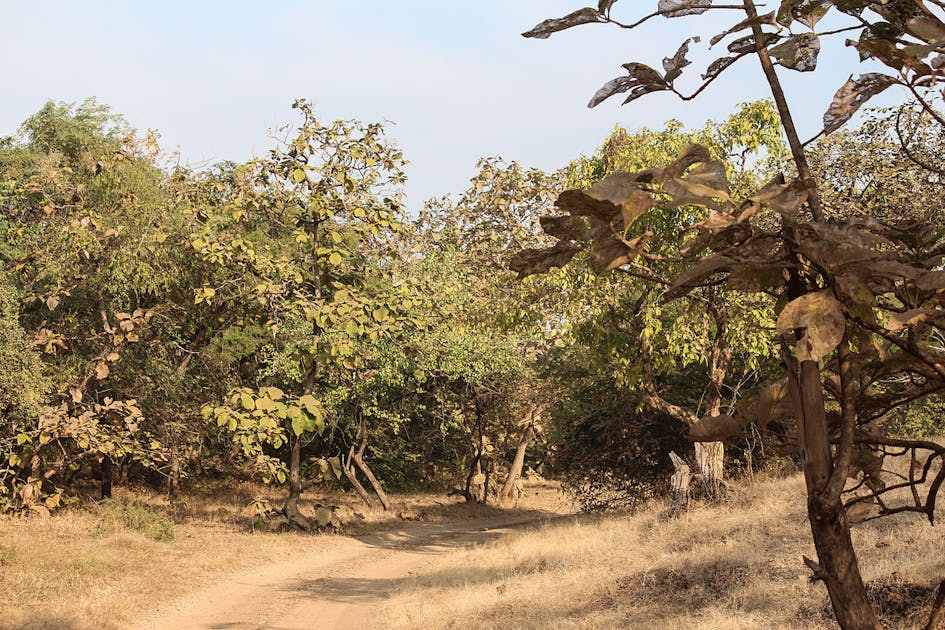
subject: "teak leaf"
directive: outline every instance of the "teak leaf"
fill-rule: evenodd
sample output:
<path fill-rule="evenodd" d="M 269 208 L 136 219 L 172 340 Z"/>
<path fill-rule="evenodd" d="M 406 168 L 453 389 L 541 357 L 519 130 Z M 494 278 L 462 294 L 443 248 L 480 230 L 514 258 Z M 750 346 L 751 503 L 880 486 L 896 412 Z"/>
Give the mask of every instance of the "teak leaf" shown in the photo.
<path fill-rule="evenodd" d="M 687 39 L 681 44 L 674 56 L 663 59 L 662 64 L 666 74 L 664 78 L 666 82 L 671 83 L 682 74 L 682 69 L 691 64 L 687 57 L 690 43 L 698 43 L 701 41 L 700 37 L 696 36 Z"/>
<path fill-rule="evenodd" d="M 855 79 L 851 77 L 837 92 L 823 119 L 825 135 L 834 132 L 846 123 L 866 101 L 896 83 L 896 79 L 890 76 L 879 73 L 866 73 Z"/>
<path fill-rule="evenodd" d="M 664 17 L 671 18 L 702 14 L 712 6 L 712 0 L 659 0 L 658 9 Z"/>
<path fill-rule="evenodd" d="M 743 433 L 743 422 L 738 418 L 728 415 L 720 415 L 716 416 L 705 416 L 692 425 L 686 438 L 695 442 L 715 442 L 738 436 Z"/>
<path fill-rule="evenodd" d="M 777 325 L 777 334 L 782 335 L 790 333 L 797 329 L 804 329 L 803 335 L 796 343 L 798 361 L 818 361 L 830 353 L 840 344 L 845 330 L 845 319 L 840 302 L 827 290 L 804 295 L 788 303 L 778 316 Z"/>
<path fill-rule="evenodd" d="M 585 7 L 560 18 L 554 18 L 545 20 L 526 32 L 522 33 L 523 37 L 529 38 L 546 39 L 552 34 L 575 26 L 603 21 L 601 15 L 598 10 L 590 7 Z"/>
<path fill-rule="evenodd" d="M 820 41 L 818 35 L 811 33 L 803 33 L 789 37 L 783 42 L 771 48 L 769 52 L 779 65 L 800 72 L 807 72 L 812 71 L 816 68 L 818 55 L 820 50 Z"/>

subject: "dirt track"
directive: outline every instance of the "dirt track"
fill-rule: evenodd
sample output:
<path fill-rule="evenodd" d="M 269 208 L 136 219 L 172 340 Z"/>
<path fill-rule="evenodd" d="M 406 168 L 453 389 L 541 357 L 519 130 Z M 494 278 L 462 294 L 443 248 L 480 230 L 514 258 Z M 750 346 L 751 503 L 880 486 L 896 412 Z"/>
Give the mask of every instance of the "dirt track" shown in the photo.
<path fill-rule="evenodd" d="M 519 527 L 542 520 L 540 515 L 524 516 L 514 515 L 435 524 L 416 524 L 397 530 L 356 538 L 324 537 L 319 548 L 285 562 L 230 576 L 207 588 L 160 608 L 139 624 L 140 630 L 191 629 L 250 629 L 293 630 L 367 628 L 376 622 L 380 608 L 399 581 L 426 564 L 433 557 L 457 548 L 492 541 Z"/>

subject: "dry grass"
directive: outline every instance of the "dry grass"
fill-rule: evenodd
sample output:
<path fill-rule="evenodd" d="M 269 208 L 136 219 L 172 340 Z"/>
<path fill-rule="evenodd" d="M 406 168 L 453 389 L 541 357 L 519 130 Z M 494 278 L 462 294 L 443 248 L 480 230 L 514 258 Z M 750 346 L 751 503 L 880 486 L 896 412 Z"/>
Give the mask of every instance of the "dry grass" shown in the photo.
<path fill-rule="evenodd" d="M 125 628 L 160 603 L 169 601 L 235 571 L 290 559 L 294 553 L 300 554 L 341 542 L 337 536 L 294 533 L 272 534 L 252 531 L 252 518 L 246 506 L 257 496 L 267 496 L 277 506 L 282 496 L 250 483 L 198 489 L 181 502 L 170 505 L 162 495 L 117 491 L 115 500 L 82 509 L 67 509 L 48 519 L 0 517 L 0 628 L 65 628 L 76 629 Z M 392 513 L 366 508 L 352 494 L 340 494 L 320 498 L 323 503 L 341 506 L 346 519 L 345 533 L 359 534 L 402 526 L 405 520 L 440 521 L 492 515 L 496 510 L 428 494 L 394 496 Z M 548 507 L 551 490 L 524 502 L 522 508 Z M 311 501 L 303 502 L 303 509 L 310 509 Z"/>
<path fill-rule="evenodd" d="M 173 598 L 228 571 L 285 558 L 286 550 L 314 545 L 316 538 L 295 533 L 276 536 L 251 533 L 249 517 L 238 503 L 241 493 L 236 491 L 229 500 L 206 501 L 197 511 L 180 505 L 171 510 L 159 497 L 118 493 L 114 501 L 90 509 L 67 510 L 50 519 L 0 518 L 0 628 L 126 628 L 132 619 L 158 602 Z"/>
<path fill-rule="evenodd" d="M 740 490 L 726 505 L 699 506 L 679 520 L 661 521 L 658 504 L 636 514 L 565 518 L 509 537 L 488 546 L 455 553 L 438 560 L 420 574 L 407 580 L 389 603 L 381 627 L 409 629 L 460 628 L 686 628 L 697 629 L 772 628 L 833 628 L 832 617 L 823 584 L 811 584 L 801 556 L 815 557 L 805 513 L 803 480 L 797 477 L 757 481 Z M 926 613 L 936 583 L 945 576 L 945 535 L 917 516 L 901 515 L 860 524 L 853 532 L 864 576 L 888 627 L 915 628 Z"/>

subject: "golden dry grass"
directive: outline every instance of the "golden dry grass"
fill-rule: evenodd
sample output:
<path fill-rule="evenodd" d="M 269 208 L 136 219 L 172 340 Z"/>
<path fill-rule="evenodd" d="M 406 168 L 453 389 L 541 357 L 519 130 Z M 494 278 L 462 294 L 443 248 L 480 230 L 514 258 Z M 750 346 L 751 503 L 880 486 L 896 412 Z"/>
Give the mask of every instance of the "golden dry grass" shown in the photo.
<path fill-rule="evenodd" d="M 62 510 L 50 519 L 0 517 L 0 628 L 72 628 L 76 629 L 125 628 L 159 604 L 174 599 L 236 571 L 289 559 L 293 556 L 340 542 L 338 536 L 292 532 L 276 534 L 253 532 L 251 515 L 246 507 L 254 497 L 264 496 L 277 506 L 282 496 L 268 488 L 251 484 L 234 484 L 200 489 L 172 506 L 162 495 L 116 490 L 116 499 L 105 504 Z M 353 494 L 335 494 L 320 501 L 341 507 L 347 521 L 344 533 L 359 534 L 402 526 L 405 520 L 442 521 L 493 515 L 497 510 L 428 494 L 392 496 L 393 512 L 363 506 Z M 521 507 L 546 507 L 552 488 L 540 497 L 533 497 Z M 303 502 L 302 510 L 310 510 L 314 496 Z"/>
<path fill-rule="evenodd" d="M 762 480 L 743 486 L 728 503 L 714 506 L 701 505 L 677 521 L 660 520 L 661 504 L 631 515 L 588 516 L 563 519 L 506 538 L 488 546 L 462 551 L 439 559 L 418 575 L 404 582 L 387 606 L 379 627 L 401 629 L 477 628 L 654 628 L 698 629 L 771 628 L 834 628 L 824 585 L 811 583 L 801 556 L 815 557 L 806 518 L 803 479 L 798 477 Z M 916 515 L 901 515 L 860 524 L 853 531 L 863 574 L 888 627 L 915 628 L 924 618 L 935 584 L 945 576 L 945 535 Z"/>

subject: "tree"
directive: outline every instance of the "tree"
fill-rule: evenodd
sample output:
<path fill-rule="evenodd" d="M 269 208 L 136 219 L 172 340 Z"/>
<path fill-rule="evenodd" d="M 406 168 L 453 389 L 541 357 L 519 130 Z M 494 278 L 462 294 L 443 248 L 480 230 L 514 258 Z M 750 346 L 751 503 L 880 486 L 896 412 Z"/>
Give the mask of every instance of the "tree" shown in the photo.
<path fill-rule="evenodd" d="M 382 249 L 390 234 L 399 229 L 401 209 L 399 187 L 404 181 L 402 153 L 385 140 L 382 125 L 345 121 L 323 124 L 306 101 L 295 101 L 303 120 L 295 134 L 283 136 L 268 157 L 249 163 L 235 173 L 236 190 L 214 216 L 208 218 L 192 242 L 194 251 L 230 272 L 196 293 L 196 302 L 255 300 L 265 309 L 272 340 L 265 350 L 266 364 L 258 373 L 262 387 L 245 386 L 232 393 L 226 404 L 207 408 L 207 416 L 230 431 L 245 456 L 255 460 L 267 479 L 289 484 L 284 513 L 291 522 L 307 527 L 307 521 L 297 508 L 302 491 L 318 481 L 318 474 L 306 478 L 301 451 L 341 418 L 332 417 L 348 371 L 366 370 L 365 356 L 358 354 L 358 340 L 376 341 L 411 325 L 412 295 L 407 284 L 396 286 L 389 279 Z M 321 459 L 315 473 L 329 468 L 339 473 L 337 461 Z M 287 463 L 269 452 L 288 445 Z"/>
<path fill-rule="evenodd" d="M 605 331 L 594 343 L 612 347 L 619 343 L 618 364 L 612 367 L 626 386 L 641 392 L 643 403 L 654 413 L 671 416 L 685 425 L 694 425 L 702 408 L 707 415 L 720 415 L 724 403 L 733 404 L 741 388 L 733 384 L 747 382 L 770 352 L 766 332 L 765 299 L 756 297 L 735 298 L 711 286 L 688 294 L 685 300 L 665 307 L 653 285 L 668 286 L 681 269 L 674 253 L 678 248 L 677 225 L 692 222 L 693 209 L 680 205 L 662 205 L 647 213 L 644 225 L 627 245 L 645 248 L 638 261 L 623 256 L 624 244 L 617 240 L 600 240 L 587 250 L 596 273 L 619 272 L 610 290 L 595 295 L 589 284 L 573 296 L 585 308 L 600 308 L 606 328 L 616 329 L 617 338 Z M 755 183 L 753 174 L 744 167 L 750 158 L 782 156 L 784 149 L 777 131 L 777 115 L 770 103 L 745 104 L 722 124 L 709 123 L 699 132 L 684 132 L 678 122 L 670 122 L 662 133 L 645 129 L 632 134 L 618 128 L 592 158 L 581 160 L 570 168 L 570 182 L 581 187 L 616 171 L 637 169 L 647 163 L 665 161 L 693 142 L 705 143 L 716 157 L 723 159 L 738 188 L 746 189 Z M 693 364 L 703 364 L 705 388 L 694 397 L 691 405 L 674 403 L 664 396 L 658 381 Z M 708 496 L 719 496 L 724 476 L 724 448 L 722 442 L 696 443 L 696 462 L 703 488 Z M 512 267 L 522 273 L 533 272 L 527 250 L 513 260 Z M 542 223 L 550 233 L 563 227 L 547 216 Z"/>
<path fill-rule="evenodd" d="M 167 436 L 164 418 L 175 418 L 175 412 L 161 413 L 161 403 L 172 403 L 179 389 L 158 386 L 162 391 L 152 397 L 154 383 L 166 361 L 176 363 L 175 357 L 151 350 L 167 327 L 151 325 L 156 315 L 162 323 L 175 308 L 175 299 L 189 293 L 186 257 L 178 246 L 189 229 L 187 212 L 173 201 L 173 193 L 158 162 L 159 154 L 154 134 L 136 137 L 120 117 L 91 100 L 77 105 L 49 103 L 22 125 L 19 137 L 6 142 L 0 156 L 0 177 L 4 179 L 2 245 L 9 281 L 23 297 L 16 317 L 48 370 L 47 389 L 35 397 L 38 404 L 30 423 L 21 425 L 13 489 L 19 496 L 16 505 L 27 508 L 46 496 L 46 506 L 58 504 L 61 488 L 92 463 L 99 464 L 102 496 L 110 495 L 114 465 L 162 470 L 168 459 L 162 440 Z"/>
<path fill-rule="evenodd" d="M 666 166 L 606 178 L 587 191 L 562 195 L 558 204 L 568 221 L 590 221 L 599 229 L 589 240 L 627 234 L 652 205 L 654 197 L 705 207 L 708 216 L 693 226 L 701 233 L 686 251 L 699 255 L 669 290 L 685 290 L 745 274 L 758 280 L 757 288 L 779 296 L 778 330 L 786 378 L 759 395 L 740 415 L 700 419 L 697 432 L 715 437 L 736 432 L 750 416 L 763 427 L 788 407 L 795 422 L 807 486 L 809 519 L 819 562 L 807 561 L 816 578 L 824 580 L 838 621 L 842 628 L 879 628 L 861 578 L 849 532 L 849 520 L 869 506 L 883 514 L 918 511 L 933 521 L 936 496 L 945 479 L 945 471 L 929 477 L 934 461 L 945 457 L 945 449 L 936 443 L 885 436 L 868 430 L 870 424 L 899 406 L 939 391 L 945 384 L 940 357 L 929 340 L 938 335 L 941 250 L 940 236 L 921 225 L 851 219 L 846 226 L 827 221 L 822 197 L 774 65 L 804 72 L 815 68 L 822 35 L 859 32 L 859 38 L 851 43 L 865 59 L 876 59 L 897 74 L 868 73 L 843 84 L 824 115 L 824 135 L 841 128 L 867 99 L 896 83 L 907 88 L 927 114 L 943 124 L 945 120 L 931 106 L 928 94 L 943 73 L 942 8 L 940 2 L 854 0 L 846 2 L 784 0 L 774 12 L 759 16 L 753 0 L 731 6 L 699 0 L 661 0 L 656 10 L 630 23 L 612 18 L 613 0 L 607 0 L 559 19 L 546 20 L 524 35 L 540 38 L 583 23 L 613 23 L 631 30 L 656 17 L 677 18 L 718 10 L 738 11 L 745 18 L 711 40 L 715 43 L 734 33 L 751 33 L 729 44 L 730 55 L 712 63 L 695 91 L 684 93 L 675 85 L 688 63 L 689 39 L 664 64 L 663 73 L 635 61 L 624 65 L 628 74 L 606 83 L 590 102 L 591 107 L 617 93 L 627 93 L 626 103 L 651 92 L 668 91 L 688 100 L 707 88 L 728 66 L 751 54 L 758 58 L 779 111 L 798 178 L 779 176 L 748 198 L 733 198 L 727 179 L 704 147 L 694 145 Z M 911 454 L 910 472 L 905 482 L 887 485 L 880 474 L 884 456 L 895 449 Z M 553 265 L 568 261 L 578 250 L 573 237 L 564 236 L 543 258 Z M 824 33 L 816 33 L 817 22 L 832 10 L 851 21 L 850 25 Z M 914 490 L 904 505 L 890 506 L 883 497 L 903 486 Z M 766 273 L 773 268 L 787 280 Z M 847 488 L 851 476 L 860 480 Z M 793 26 L 808 29 L 794 34 Z"/>

